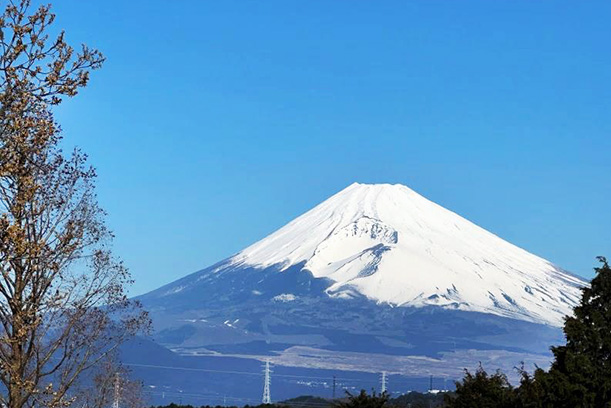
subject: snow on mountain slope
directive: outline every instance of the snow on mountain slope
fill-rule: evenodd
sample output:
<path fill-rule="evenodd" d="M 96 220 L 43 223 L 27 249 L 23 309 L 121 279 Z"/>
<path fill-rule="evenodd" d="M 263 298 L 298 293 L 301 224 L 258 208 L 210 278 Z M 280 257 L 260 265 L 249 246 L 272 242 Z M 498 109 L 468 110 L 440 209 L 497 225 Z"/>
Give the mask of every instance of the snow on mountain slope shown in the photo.
<path fill-rule="evenodd" d="M 580 289 L 586 282 L 547 261 L 509 243 L 454 213 L 426 199 L 405 186 L 384 184 L 370 185 L 355 183 L 265 238 L 237 254 L 218 271 L 242 267 L 265 268 L 279 265 L 281 271 L 300 263 L 316 277 L 327 277 L 334 283 L 326 290 L 330 297 L 347 298 L 363 295 L 372 300 L 396 306 L 420 306 L 435 305 L 450 309 L 481 312 L 556 326 L 561 325 L 563 316 L 569 314 L 580 298 Z"/>

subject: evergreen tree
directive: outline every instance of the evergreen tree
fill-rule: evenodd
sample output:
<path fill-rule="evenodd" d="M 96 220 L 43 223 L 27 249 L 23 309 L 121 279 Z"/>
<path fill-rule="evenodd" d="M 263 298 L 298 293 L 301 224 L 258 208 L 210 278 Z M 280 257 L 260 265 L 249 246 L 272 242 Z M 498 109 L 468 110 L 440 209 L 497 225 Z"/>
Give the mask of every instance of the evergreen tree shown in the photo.
<path fill-rule="evenodd" d="M 348 399 L 344 401 L 339 401 L 334 404 L 336 408 L 384 408 L 388 407 L 388 396 L 386 393 L 376 394 L 374 390 L 370 396 L 365 390 L 361 390 L 361 392 L 357 395 L 353 395 L 348 392 L 346 392 Z"/>
<path fill-rule="evenodd" d="M 590 286 L 584 288 L 581 303 L 574 310 L 574 315 L 566 318 L 564 328 L 567 343 L 563 346 L 551 347 L 555 358 L 548 373 L 538 369 L 535 373 L 535 381 L 543 388 L 542 407 L 600 408 L 611 407 L 611 269 L 606 259 L 600 256 L 601 266 L 594 269 L 597 273 Z"/>
<path fill-rule="evenodd" d="M 474 374 L 465 369 L 465 376 L 461 382 L 456 382 L 456 390 L 454 395 L 448 395 L 446 398 L 446 406 L 450 408 L 515 408 L 515 400 L 512 388 L 507 379 L 506 375 L 499 371 L 489 375 L 481 365 Z"/>
<path fill-rule="evenodd" d="M 542 389 L 541 382 L 535 380 L 535 375 L 531 375 L 525 370 L 523 362 L 521 366 L 517 369 L 520 375 L 520 386 L 514 389 L 514 400 L 515 408 L 543 408 L 543 402 L 544 390 Z M 545 373 L 542 369 L 537 369 L 536 372 Z"/>

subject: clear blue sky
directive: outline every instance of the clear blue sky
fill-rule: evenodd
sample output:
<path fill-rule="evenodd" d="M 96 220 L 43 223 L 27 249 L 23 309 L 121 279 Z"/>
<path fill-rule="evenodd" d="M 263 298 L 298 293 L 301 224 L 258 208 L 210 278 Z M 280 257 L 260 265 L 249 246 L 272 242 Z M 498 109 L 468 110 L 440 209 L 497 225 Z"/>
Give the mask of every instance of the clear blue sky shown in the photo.
<path fill-rule="evenodd" d="M 108 222 L 116 234 L 115 248 L 137 279 L 131 293 L 138 294 L 212 264 L 251 244 L 354 181 L 402 183 L 504 238 L 575 273 L 591 278 L 595 255 L 611 255 L 611 2 L 539 1 L 210 1 L 109 0 L 99 1 L 56 0 L 57 25 L 67 29 L 68 40 L 97 47 L 109 58 L 103 69 L 93 74 L 90 87 L 58 110 L 68 146 L 80 145 L 99 170 L 99 200 L 109 213 Z"/>

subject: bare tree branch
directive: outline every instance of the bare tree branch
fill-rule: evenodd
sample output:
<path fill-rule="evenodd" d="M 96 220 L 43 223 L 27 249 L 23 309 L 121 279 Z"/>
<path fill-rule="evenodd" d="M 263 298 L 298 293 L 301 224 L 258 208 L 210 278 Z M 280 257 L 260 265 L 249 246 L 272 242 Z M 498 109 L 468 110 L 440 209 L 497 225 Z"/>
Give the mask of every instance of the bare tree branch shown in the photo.
<path fill-rule="evenodd" d="M 60 148 L 61 132 L 50 109 L 88 84 L 89 71 L 100 68 L 105 58 L 97 51 L 83 45 L 78 53 L 65 42 L 63 31 L 52 41 L 46 32 L 55 19 L 49 6 L 42 6 L 28 15 L 30 0 L 10 1 L 0 19 L 0 380 L 7 392 L 7 397 L 0 395 L 0 401 L 10 408 L 37 407 L 63 407 L 82 397 L 78 395 L 80 375 L 106 358 L 126 339 L 148 325 L 148 318 L 136 303 L 129 301 L 123 289 L 132 279 L 121 261 L 114 258 L 109 248 L 113 236 L 104 223 L 105 213 L 98 205 L 95 193 L 96 172 L 87 162 L 87 156 L 78 149 L 67 155 Z"/>

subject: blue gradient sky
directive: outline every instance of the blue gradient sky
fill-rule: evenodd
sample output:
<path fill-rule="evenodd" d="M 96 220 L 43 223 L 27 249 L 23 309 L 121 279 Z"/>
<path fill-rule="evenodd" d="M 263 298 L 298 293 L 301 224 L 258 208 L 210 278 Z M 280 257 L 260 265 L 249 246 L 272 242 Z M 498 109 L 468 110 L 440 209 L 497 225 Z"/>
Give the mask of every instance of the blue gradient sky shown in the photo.
<path fill-rule="evenodd" d="M 66 29 L 70 41 L 98 47 L 109 58 L 104 68 L 93 75 L 90 87 L 57 110 L 69 146 L 80 145 L 99 170 L 99 200 L 109 213 L 108 222 L 116 234 L 115 251 L 123 257 L 137 281 L 131 293 L 138 294 L 214 263 L 258 240 L 354 181 L 401 183 L 504 238 L 575 273 L 591 278 L 595 255 L 611 255 L 611 2 L 537 1 L 262 1 L 56 1 L 57 25 Z"/>

